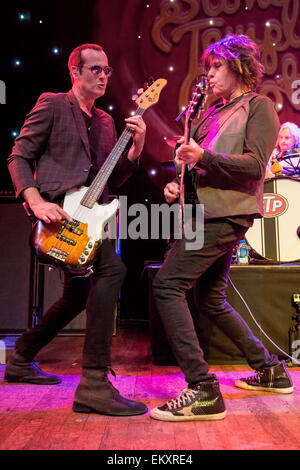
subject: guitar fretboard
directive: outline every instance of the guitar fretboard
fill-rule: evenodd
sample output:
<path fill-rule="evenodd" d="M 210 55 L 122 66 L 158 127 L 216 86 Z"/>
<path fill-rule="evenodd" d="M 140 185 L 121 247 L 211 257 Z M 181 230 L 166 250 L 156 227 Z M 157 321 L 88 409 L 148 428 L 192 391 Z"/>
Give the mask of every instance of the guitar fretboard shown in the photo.
<path fill-rule="evenodd" d="M 132 129 L 125 128 L 123 132 L 113 148 L 111 152 L 98 172 L 96 176 L 88 190 L 85 194 L 80 203 L 82 205 L 86 207 L 91 209 L 97 201 L 101 195 L 110 176 L 114 168 L 123 152 L 133 133 Z M 140 116 L 144 113 L 145 109 L 139 107 L 136 112 L 136 115 L 140 115 Z"/>

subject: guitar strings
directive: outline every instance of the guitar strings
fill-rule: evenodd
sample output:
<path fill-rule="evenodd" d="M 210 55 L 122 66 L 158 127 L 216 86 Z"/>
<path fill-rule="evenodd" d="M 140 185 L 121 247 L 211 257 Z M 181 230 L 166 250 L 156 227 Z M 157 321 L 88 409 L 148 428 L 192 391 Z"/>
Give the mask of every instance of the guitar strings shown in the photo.
<path fill-rule="evenodd" d="M 99 170 L 95 178 L 88 189 L 91 190 L 91 193 L 99 192 L 99 189 L 101 189 L 101 193 L 97 195 L 97 198 L 94 202 L 92 207 L 94 207 L 95 202 L 101 195 L 104 189 L 107 179 L 107 172 L 109 172 L 109 177 L 117 162 L 120 157 L 118 150 L 120 150 L 120 140 L 122 139 L 126 140 L 128 137 L 128 139 L 124 146 L 122 144 L 121 152 L 123 151 L 132 135 L 133 130 L 126 127 L 123 132 L 121 136 L 116 143 L 112 150 L 111 155 L 112 159 L 107 159 Z M 86 197 L 86 192 L 80 202 L 80 204 L 75 211 L 74 216 L 73 214 L 72 219 L 81 222 L 83 221 L 79 219 L 87 220 L 86 214 L 87 215 L 90 209 L 82 204 L 82 200 Z M 58 238 L 56 242 L 52 247 L 53 247 L 64 252 L 63 247 L 64 241 Z M 69 234 L 68 223 L 61 231 L 60 236 L 62 237 Z M 135 115 L 141 115 L 144 113 L 145 109 L 138 107 L 136 111 Z M 72 254 L 75 249 L 76 251 L 76 246 L 70 246 L 68 252 L 68 256 Z M 119 156 L 116 158 L 117 154 Z"/>
<path fill-rule="evenodd" d="M 93 205 L 101 195 L 104 188 L 107 180 L 115 166 L 117 162 L 120 157 L 119 153 L 123 151 L 128 142 L 128 141 L 131 136 L 133 131 L 131 129 L 125 128 L 120 138 L 116 143 L 111 153 L 111 157 L 106 160 L 98 172 L 95 178 L 89 187 L 89 191 L 91 194 L 90 198 Z M 81 203 L 86 197 L 86 193 L 82 199 L 79 206 L 74 214 L 73 218 L 76 220 L 82 216 L 82 210 L 87 208 Z M 144 109 L 139 107 L 136 112 L 136 115 L 143 115 Z M 122 139 L 127 141 L 124 144 L 120 142 Z M 98 196 L 93 198 L 93 193 Z M 101 191 L 99 195 L 99 190 Z"/>

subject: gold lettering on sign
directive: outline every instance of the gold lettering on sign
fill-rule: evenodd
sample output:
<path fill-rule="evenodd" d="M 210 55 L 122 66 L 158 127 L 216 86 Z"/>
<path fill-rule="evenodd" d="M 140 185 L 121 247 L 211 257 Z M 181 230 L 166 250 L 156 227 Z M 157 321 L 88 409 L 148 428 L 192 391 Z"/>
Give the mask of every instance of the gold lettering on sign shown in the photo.
<path fill-rule="evenodd" d="M 178 106 L 179 110 L 188 103 L 192 83 L 202 71 L 200 61 L 200 56 L 207 46 L 229 33 L 246 34 L 259 44 L 262 56 L 262 62 L 265 68 L 265 77 L 261 89 L 261 93 L 271 96 L 275 101 L 278 111 L 282 108 L 284 95 L 288 100 L 293 108 L 300 111 L 299 93 L 300 75 L 298 71 L 298 64 L 296 56 L 288 49 L 300 50 L 300 37 L 297 26 L 299 22 L 299 0 L 201 0 L 179 0 L 175 2 L 168 0 L 162 0 L 160 7 L 160 14 L 156 17 L 152 29 L 152 39 L 155 45 L 166 54 L 170 54 L 174 46 L 180 43 L 184 35 L 189 34 L 190 39 L 188 63 L 188 70 L 180 89 Z M 234 15 L 239 13 L 247 7 L 248 12 L 252 12 L 255 6 L 266 11 L 270 7 L 280 8 L 280 21 L 271 17 L 265 24 L 262 38 L 257 37 L 256 26 L 253 21 L 246 24 L 237 24 L 234 29 L 221 14 Z M 247 21 L 246 10 L 241 16 L 243 21 Z M 203 12 L 199 12 L 201 4 Z M 207 18 L 202 18 L 204 13 Z"/>

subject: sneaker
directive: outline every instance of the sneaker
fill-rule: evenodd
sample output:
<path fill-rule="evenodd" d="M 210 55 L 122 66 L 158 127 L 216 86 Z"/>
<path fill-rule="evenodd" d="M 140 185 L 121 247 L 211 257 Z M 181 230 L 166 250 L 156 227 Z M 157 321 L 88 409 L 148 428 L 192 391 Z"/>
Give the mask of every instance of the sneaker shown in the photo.
<path fill-rule="evenodd" d="M 153 408 L 151 411 L 150 416 L 155 419 L 165 421 L 201 421 L 220 420 L 226 417 L 226 413 L 224 401 L 219 389 L 219 384 L 218 380 L 200 382 L 192 388 L 185 388 L 180 395 L 180 396 L 167 402 L 166 404 L 160 407 Z"/>
<path fill-rule="evenodd" d="M 268 367 L 262 369 L 256 374 L 247 378 L 242 378 L 239 380 L 235 381 L 235 385 L 240 388 L 251 390 L 257 390 L 278 393 L 284 394 L 288 394 L 293 392 L 293 387 L 291 379 L 287 370 L 284 363 L 280 363 L 274 366 Z"/>

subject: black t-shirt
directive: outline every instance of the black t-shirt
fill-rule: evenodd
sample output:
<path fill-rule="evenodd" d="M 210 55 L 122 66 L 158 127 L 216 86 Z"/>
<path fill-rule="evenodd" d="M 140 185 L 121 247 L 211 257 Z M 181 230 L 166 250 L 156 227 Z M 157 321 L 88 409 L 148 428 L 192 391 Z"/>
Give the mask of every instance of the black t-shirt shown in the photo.
<path fill-rule="evenodd" d="M 85 121 L 88 134 L 90 148 L 91 162 L 92 165 L 86 182 L 86 186 L 90 186 L 90 185 L 94 179 L 98 172 L 97 156 L 95 151 L 95 147 L 96 137 L 93 132 L 93 115 L 89 116 L 85 111 L 81 110 Z"/>

